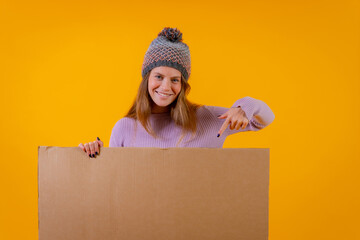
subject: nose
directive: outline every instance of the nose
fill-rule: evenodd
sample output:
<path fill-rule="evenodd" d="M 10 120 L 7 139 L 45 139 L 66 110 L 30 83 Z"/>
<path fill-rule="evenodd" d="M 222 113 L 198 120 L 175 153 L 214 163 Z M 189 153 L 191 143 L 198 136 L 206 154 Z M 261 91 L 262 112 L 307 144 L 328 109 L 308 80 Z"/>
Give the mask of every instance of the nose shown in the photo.
<path fill-rule="evenodd" d="M 161 84 L 161 88 L 164 92 L 166 91 L 170 91 L 171 87 L 171 83 L 170 79 L 166 78 L 164 78 Z"/>

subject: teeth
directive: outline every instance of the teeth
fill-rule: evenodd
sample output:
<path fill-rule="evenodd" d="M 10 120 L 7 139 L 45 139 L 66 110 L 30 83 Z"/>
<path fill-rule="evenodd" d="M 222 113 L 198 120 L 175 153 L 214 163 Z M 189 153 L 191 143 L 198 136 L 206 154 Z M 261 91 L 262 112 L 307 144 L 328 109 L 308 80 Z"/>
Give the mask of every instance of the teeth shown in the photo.
<path fill-rule="evenodd" d="M 168 95 L 157 92 L 159 95 L 164 96 L 171 96 L 169 95 Z"/>

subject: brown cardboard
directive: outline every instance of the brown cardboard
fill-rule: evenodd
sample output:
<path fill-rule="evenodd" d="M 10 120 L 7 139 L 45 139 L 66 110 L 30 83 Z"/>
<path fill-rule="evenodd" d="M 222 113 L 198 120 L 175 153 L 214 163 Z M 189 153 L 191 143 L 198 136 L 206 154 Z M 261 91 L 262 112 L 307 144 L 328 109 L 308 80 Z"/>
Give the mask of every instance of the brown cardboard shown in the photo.
<path fill-rule="evenodd" d="M 203 148 L 102 148 L 100 155 L 95 158 L 89 158 L 79 147 L 49 147 L 39 146 L 38 173 L 39 240 L 65 240 L 69 239 L 104 240 L 120 239 L 133 240 L 153 239 L 157 240 L 204 239 L 249 239 L 268 239 L 268 200 L 269 178 L 269 148 L 229 149 Z"/>

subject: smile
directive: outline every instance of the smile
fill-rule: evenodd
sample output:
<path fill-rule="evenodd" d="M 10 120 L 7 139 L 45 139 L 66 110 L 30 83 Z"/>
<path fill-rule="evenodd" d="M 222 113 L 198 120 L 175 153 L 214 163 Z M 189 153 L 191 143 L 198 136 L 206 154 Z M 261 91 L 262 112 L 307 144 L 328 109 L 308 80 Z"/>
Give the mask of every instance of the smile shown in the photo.
<path fill-rule="evenodd" d="M 161 96 L 166 97 L 168 97 L 172 95 L 173 94 L 165 94 L 155 91 L 157 93 Z"/>

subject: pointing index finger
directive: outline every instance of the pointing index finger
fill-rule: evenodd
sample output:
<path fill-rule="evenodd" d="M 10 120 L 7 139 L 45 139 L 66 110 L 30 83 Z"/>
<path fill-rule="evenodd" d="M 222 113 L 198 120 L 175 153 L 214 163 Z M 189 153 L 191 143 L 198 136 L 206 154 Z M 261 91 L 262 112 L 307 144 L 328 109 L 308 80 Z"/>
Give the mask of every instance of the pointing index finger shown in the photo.
<path fill-rule="evenodd" d="M 229 118 L 227 118 L 220 129 L 218 133 L 217 137 L 220 137 L 224 131 L 225 131 L 228 126 L 230 122 Z"/>

